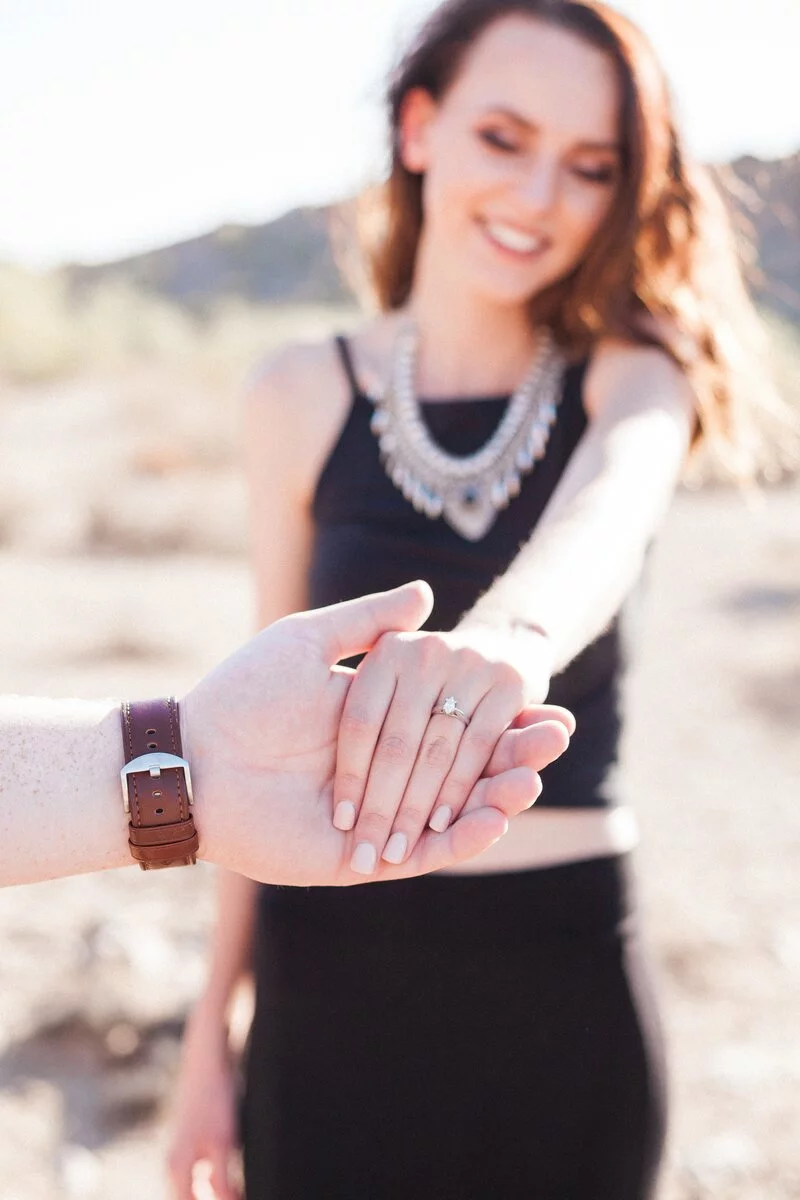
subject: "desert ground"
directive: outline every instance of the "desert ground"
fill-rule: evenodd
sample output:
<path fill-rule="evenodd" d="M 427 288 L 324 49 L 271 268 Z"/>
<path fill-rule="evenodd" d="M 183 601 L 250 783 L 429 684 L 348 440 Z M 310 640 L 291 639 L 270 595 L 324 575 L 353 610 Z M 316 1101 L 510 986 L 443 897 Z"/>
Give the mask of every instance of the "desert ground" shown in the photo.
<path fill-rule="evenodd" d="M 660 1200 L 788 1200 L 800 1197 L 800 869 L 800 489 L 796 483 L 771 488 L 753 500 L 721 487 L 679 492 L 655 549 L 634 619 L 636 651 L 629 687 L 623 782 L 641 822 L 640 889 L 659 977 L 671 1053 L 673 1109 L 668 1161 Z M 251 611 L 240 488 L 212 429 L 191 461 L 182 461 L 145 421 L 117 437 L 119 412 L 130 400 L 96 388 L 36 390 L 6 397 L 0 408 L 3 469 L 0 473 L 0 690 L 20 693 L 142 695 L 181 690 L 249 632 Z M 184 1018 L 203 978 L 203 952 L 212 912 L 213 871 L 204 867 L 144 876 L 134 868 L 0 893 L 0 1200 L 167 1200 L 162 1165 L 168 1099 Z M 143 528 L 141 499 L 160 497 L 160 526 Z M 134 413 L 161 411 L 157 388 Z M 184 412 L 172 391 L 169 413 Z"/>

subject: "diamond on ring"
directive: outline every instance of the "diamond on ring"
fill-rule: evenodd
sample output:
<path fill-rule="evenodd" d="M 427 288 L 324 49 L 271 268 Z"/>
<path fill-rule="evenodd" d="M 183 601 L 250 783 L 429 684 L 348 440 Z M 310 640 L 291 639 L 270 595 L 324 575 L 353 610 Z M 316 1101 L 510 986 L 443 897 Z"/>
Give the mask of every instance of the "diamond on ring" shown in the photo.
<path fill-rule="evenodd" d="M 469 719 L 463 711 L 459 708 L 455 697 L 451 695 L 444 698 L 444 700 L 433 708 L 431 715 L 441 714 L 454 717 L 463 723 L 465 726 L 469 724 Z"/>

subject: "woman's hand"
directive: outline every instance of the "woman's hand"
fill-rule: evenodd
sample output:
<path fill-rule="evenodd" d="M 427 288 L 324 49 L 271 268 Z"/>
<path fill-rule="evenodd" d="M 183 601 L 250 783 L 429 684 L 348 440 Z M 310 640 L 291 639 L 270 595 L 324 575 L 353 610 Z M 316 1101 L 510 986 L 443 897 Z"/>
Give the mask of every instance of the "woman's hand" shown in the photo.
<path fill-rule="evenodd" d="M 193 1179 L 196 1165 L 207 1169 L 208 1188 L 203 1194 L 213 1196 L 214 1200 L 240 1200 L 241 1192 L 230 1180 L 231 1156 L 238 1146 L 234 1073 L 225 1025 L 221 1017 L 207 1014 L 201 1004 L 194 1012 L 187 1026 L 172 1116 L 172 1135 L 167 1161 L 171 1200 L 194 1200 Z"/>
<path fill-rule="evenodd" d="M 395 864 L 404 863 L 426 826 L 442 833 L 461 812 L 473 787 L 484 771 L 504 731 L 512 725 L 528 699 L 543 700 L 549 686 L 549 651 L 542 636 L 541 668 L 535 685 L 498 653 L 490 631 L 467 629 L 444 633 L 385 633 L 360 665 L 350 686 L 339 729 L 334 797 L 334 823 L 338 829 L 353 830 L 352 870 L 371 875 L 380 859 Z M 454 699 L 459 712 L 451 715 L 434 709 L 451 709 Z M 552 710 L 553 719 L 564 720 L 563 710 Z M 540 719 L 547 720 L 548 710 L 542 709 Z"/>

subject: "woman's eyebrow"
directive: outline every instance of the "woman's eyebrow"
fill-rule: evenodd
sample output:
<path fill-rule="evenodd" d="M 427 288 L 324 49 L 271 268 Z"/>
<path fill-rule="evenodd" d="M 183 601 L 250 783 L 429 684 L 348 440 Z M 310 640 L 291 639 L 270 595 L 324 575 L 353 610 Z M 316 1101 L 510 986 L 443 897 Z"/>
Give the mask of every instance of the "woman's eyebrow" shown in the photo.
<path fill-rule="evenodd" d="M 518 112 L 502 104 L 488 105 L 482 114 L 483 118 L 492 115 L 505 117 L 530 132 L 540 132 L 540 126 Z M 619 154 L 621 153 L 621 145 L 615 141 L 595 141 L 588 138 L 576 143 L 576 149 L 598 151 Z"/>
<path fill-rule="evenodd" d="M 498 116 L 502 116 L 527 129 L 536 132 L 540 127 L 528 119 L 518 112 L 502 104 L 495 104 L 493 105 L 487 105 L 482 114 L 484 117 L 492 115 Z"/>

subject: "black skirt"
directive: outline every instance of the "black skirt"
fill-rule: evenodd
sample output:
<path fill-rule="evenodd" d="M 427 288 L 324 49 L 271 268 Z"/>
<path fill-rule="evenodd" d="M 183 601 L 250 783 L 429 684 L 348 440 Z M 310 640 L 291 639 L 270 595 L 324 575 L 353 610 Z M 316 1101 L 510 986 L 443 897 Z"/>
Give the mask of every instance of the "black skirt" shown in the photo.
<path fill-rule="evenodd" d="M 639 939 L 631 912 L 625 860 L 604 858 L 538 870 L 494 875 L 444 876 L 350 888 L 263 888 L 259 903 L 256 1012 L 247 1053 L 242 1116 L 247 1200 L 625 1200 L 651 1196 L 664 1134 L 664 1083 L 660 1039 Z"/>

